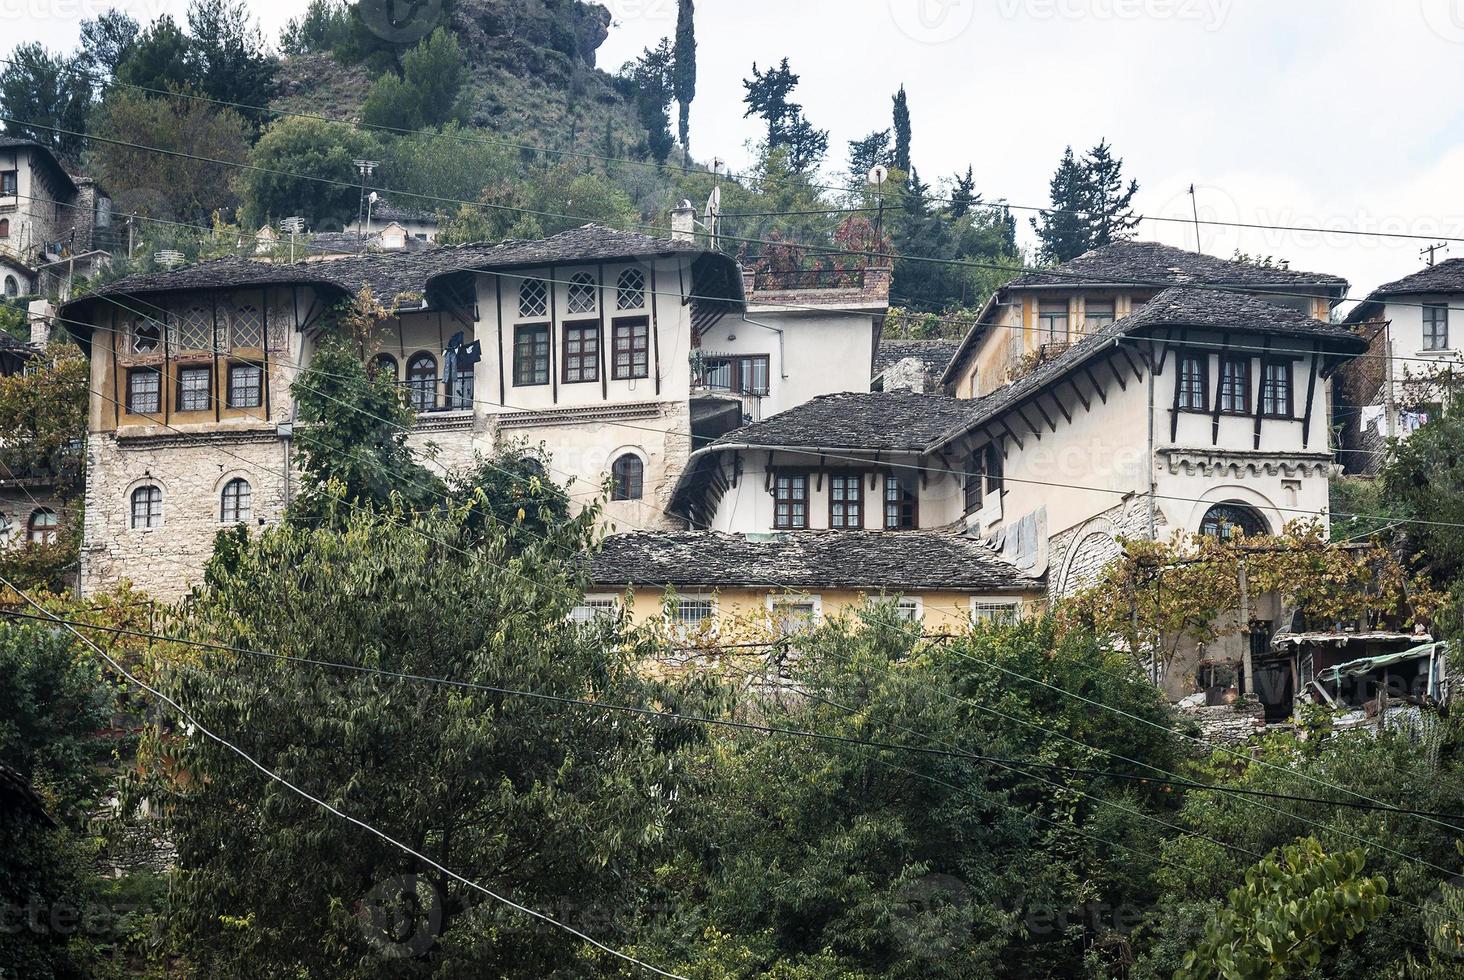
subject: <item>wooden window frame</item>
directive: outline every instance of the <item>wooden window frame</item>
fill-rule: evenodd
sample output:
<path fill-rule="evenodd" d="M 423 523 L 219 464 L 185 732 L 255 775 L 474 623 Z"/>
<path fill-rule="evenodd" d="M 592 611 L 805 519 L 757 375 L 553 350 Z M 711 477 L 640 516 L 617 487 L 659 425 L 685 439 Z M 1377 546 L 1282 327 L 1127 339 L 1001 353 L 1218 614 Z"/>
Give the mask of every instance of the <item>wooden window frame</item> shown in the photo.
<path fill-rule="evenodd" d="M 643 315 L 613 318 L 611 326 L 610 380 L 637 380 L 650 378 L 651 328 L 649 318 Z M 620 347 L 617 341 L 623 331 L 629 336 L 630 342 L 624 351 L 629 357 L 627 370 L 623 374 L 619 364 Z M 636 345 L 636 327 L 644 331 L 642 344 Z M 641 373 L 637 373 L 637 355 L 641 356 L 644 367 Z"/>
<path fill-rule="evenodd" d="M 1263 418 L 1295 420 L 1295 382 L 1294 359 L 1271 357 L 1262 359 L 1262 380 L 1259 410 Z M 1271 411 L 1268 407 L 1268 403 L 1271 399 L 1272 383 L 1270 374 L 1271 368 L 1284 368 L 1284 412 Z"/>
<path fill-rule="evenodd" d="M 161 487 L 153 482 L 136 486 L 128 496 L 129 510 L 129 528 L 133 530 L 148 531 L 164 527 L 164 495 Z M 139 523 L 139 502 L 143 505 L 143 523 Z"/>
<path fill-rule="evenodd" d="M 1176 386 L 1176 403 L 1178 410 L 1208 414 L 1210 410 L 1208 394 L 1208 369 L 1209 359 L 1207 354 L 1181 350 L 1177 355 Z M 1196 399 L 1187 398 L 1193 393 L 1187 384 L 1186 367 L 1191 364 L 1197 365 L 1198 390 Z"/>
<path fill-rule="evenodd" d="M 980 450 L 975 450 L 968 454 L 966 462 L 963 501 L 964 513 L 969 516 L 980 511 L 984 505 L 985 447 Z"/>
<path fill-rule="evenodd" d="M 832 530 L 863 530 L 865 526 L 865 506 L 864 473 L 857 471 L 833 471 L 828 474 L 828 527 Z M 835 500 L 835 481 L 843 485 L 846 496 L 851 484 L 855 495 L 853 499 Z M 839 524 L 834 521 L 837 506 L 843 506 L 844 523 Z M 857 523 L 849 523 L 851 505 L 856 514 Z"/>
<path fill-rule="evenodd" d="M 616 457 L 611 466 L 612 488 L 611 501 L 631 501 L 644 499 L 645 461 L 635 452 L 626 452 Z M 621 494 L 622 481 L 619 467 L 628 461 L 633 462 L 638 471 L 626 478 L 626 494 Z M 629 477 L 633 475 L 633 483 Z"/>
<path fill-rule="evenodd" d="M 600 382 L 600 320 L 577 320 L 564 322 L 562 329 L 561 364 L 561 383 L 565 385 Z M 571 353 L 571 332 L 579 334 L 581 349 L 579 353 Z M 592 340 L 592 350 L 585 352 L 584 345 L 586 335 Z M 580 377 L 571 377 L 572 367 L 578 367 Z"/>
<path fill-rule="evenodd" d="M 1220 373 L 1217 386 L 1215 411 L 1221 415 L 1248 416 L 1252 413 L 1251 396 L 1251 378 L 1250 374 L 1251 358 L 1245 355 L 1225 354 L 1220 357 L 1219 366 Z M 1227 403 L 1227 397 L 1233 394 L 1233 390 L 1227 391 L 1227 371 L 1230 367 L 1239 370 L 1240 393 L 1240 402 L 1239 407 Z"/>
<path fill-rule="evenodd" d="M 772 481 L 774 512 L 773 526 L 777 530 L 807 530 L 810 526 L 810 473 L 805 470 L 784 470 L 774 470 Z M 802 480 L 802 493 L 797 497 L 790 493 L 786 498 L 780 494 L 780 482 L 787 479 L 791 490 L 793 480 Z M 793 518 L 794 504 L 802 504 L 802 523 L 795 523 Z M 779 514 L 780 504 L 787 504 L 788 511 L 786 519 Z"/>
<path fill-rule="evenodd" d="M 552 353 L 549 349 L 551 325 L 548 321 L 516 325 L 513 332 L 512 367 L 512 375 L 513 387 L 536 387 L 550 385 L 552 376 Z M 525 374 L 525 368 L 536 365 L 539 358 L 531 349 L 530 360 L 527 365 L 521 357 L 524 347 L 520 336 L 531 333 L 542 333 L 544 347 L 542 380 L 533 380 L 538 374 Z M 536 342 L 532 347 L 538 347 Z"/>
<path fill-rule="evenodd" d="M 251 483 L 243 477 L 233 477 L 225 483 L 220 492 L 220 523 L 229 524 L 246 523 L 252 519 L 253 488 Z M 233 503 L 234 515 L 231 519 L 228 514 L 230 504 L 231 488 L 233 492 Z"/>
<path fill-rule="evenodd" d="M 904 477 L 896 473 L 890 473 L 885 476 L 883 499 L 883 508 L 884 528 L 891 531 L 908 530 L 915 530 L 919 528 L 919 505 L 918 478 Z M 905 499 L 908 495 L 910 524 L 903 523 L 902 516 L 906 508 Z M 892 500 L 890 495 L 893 488 L 900 496 Z M 909 480 L 915 480 L 916 486 L 906 487 Z M 891 521 L 892 509 L 895 514 L 895 521 Z"/>
<path fill-rule="evenodd" d="M 191 413 L 213 411 L 215 397 L 213 371 L 211 365 L 197 364 L 179 366 L 175 387 L 176 391 L 175 410 L 179 413 Z M 201 373 L 206 380 L 204 388 L 205 403 L 201 408 L 185 406 L 185 395 L 196 392 L 190 392 L 187 386 L 189 376 L 196 376 Z"/>
<path fill-rule="evenodd" d="M 1421 332 L 1422 349 L 1428 351 L 1449 351 L 1449 309 L 1447 303 L 1424 303 L 1421 308 Z M 1439 330 L 1442 326 L 1442 334 L 1440 339 Z"/>
<path fill-rule="evenodd" d="M 440 407 L 441 373 L 441 365 L 435 354 L 425 351 L 418 351 L 407 358 L 403 383 L 408 405 L 419 414 L 426 414 L 438 411 Z M 413 365 L 425 359 L 431 362 L 432 368 L 430 386 L 426 384 L 427 376 L 413 377 Z M 420 396 L 423 404 L 418 404 Z"/>
<path fill-rule="evenodd" d="M 1039 345 L 1071 343 L 1072 333 L 1072 318 L 1071 303 L 1066 300 L 1061 301 L 1062 308 L 1060 314 L 1063 326 L 1063 337 L 1058 340 L 1052 328 L 1052 321 L 1060 315 L 1057 308 L 1059 301 L 1039 301 L 1037 312 L 1037 328 Z M 1043 306 L 1051 307 L 1044 311 Z"/>
<path fill-rule="evenodd" d="M 128 414 L 143 415 L 156 415 L 162 413 L 164 392 L 162 372 L 158 368 L 152 367 L 140 367 L 127 370 L 126 379 L 125 409 Z M 149 393 L 155 396 L 154 408 L 149 409 L 140 408 L 135 404 L 133 381 L 135 377 L 139 377 L 149 375 L 156 379 L 156 386 L 154 391 Z"/>
<path fill-rule="evenodd" d="M 227 365 L 227 382 L 225 392 L 225 407 L 231 409 L 240 409 L 259 408 L 263 406 L 264 372 L 262 366 L 258 364 L 246 362 L 234 362 Z M 250 403 L 240 403 L 235 401 L 235 380 L 236 372 L 251 371 L 256 372 L 257 384 L 253 386 L 254 400 Z"/>

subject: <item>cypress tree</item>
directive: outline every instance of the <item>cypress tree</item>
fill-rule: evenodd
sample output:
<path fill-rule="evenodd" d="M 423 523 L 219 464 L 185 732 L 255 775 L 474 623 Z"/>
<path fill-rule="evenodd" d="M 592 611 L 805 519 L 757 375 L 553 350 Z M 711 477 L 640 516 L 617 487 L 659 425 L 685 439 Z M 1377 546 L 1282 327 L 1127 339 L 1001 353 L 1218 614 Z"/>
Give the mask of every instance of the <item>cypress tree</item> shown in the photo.
<path fill-rule="evenodd" d="M 673 88 L 679 111 L 679 137 L 683 151 L 683 167 L 688 169 L 690 161 L 689 134 L 689 113 L 696 89 L 696 43 L 694 29 L 694 0 L 679 0 L 678 15 L 674 47 Z"/>
<path fill-rule="evenodd" d="M 906 93 L 903 84 L 893 98 L 894 157 L 893 163 L 896 168 L 908 173 L 911 169 L 911 126 Z"/>

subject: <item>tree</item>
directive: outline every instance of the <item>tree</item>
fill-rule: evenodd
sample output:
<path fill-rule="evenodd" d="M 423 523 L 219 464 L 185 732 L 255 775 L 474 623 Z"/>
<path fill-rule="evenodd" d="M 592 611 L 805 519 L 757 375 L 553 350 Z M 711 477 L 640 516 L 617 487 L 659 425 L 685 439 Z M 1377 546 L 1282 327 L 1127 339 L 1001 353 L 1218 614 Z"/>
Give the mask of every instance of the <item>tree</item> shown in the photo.
<path fill-rule="evenodd" d="M 905 89 L 902 84 L 893 99 L 893 123 L 894 139 L 893 166 L 907 173 L 912 170 L 911 153 L 911 123 Z"/>
<path fill-rule="evenodd" d="M 412 131 L 439 127 L 452 121 L 464 122 L 468 113 L 459 97 L 466 74 L 466 64 L 455 35 L 439 27 L 403 56 L 401 75 L 388 71 L 374 83 L 362 109 L 362 121 L 369 125 Z"/>
<path fill-rule="evenodd" d="M 1055 263 L 1065 262 L 1092 249 L 1131 237 L 1139 222 L 1130 205 L 1138 189 L 1137 181 L 1122 182 L 1122 159 L 1114 157 L 1106 141 L 1101 141 L 1079 161 L 1068 146 L 1050 183 L 1050 200 L 1053 208 L 1030 220 L 1040 240 L 1042 259 Z"/>
<path fill-rule="evenodd" d="M 975 191 L 975 184 L 973 167 L 969 166 L 964 176 L 957 174 L 953 179 L 947 214 L 953 219 L 965 218 L 974 207 L 981 203 L 981 195 Z"/>
<path fill-rule="evenodd" d="M 268 118 L 267 113 L 241 108 L 239 106 L 266 106 L 273 97 L 278 63 L 268 49 L 264 36 L 257 23 L 252 21 L 244 0 L 192 0 L 187 13 L 198 84 L 203 93 L 214 99 L 229 103 L 257 128 Z"/>
<path fill-rule="evenodd" d="M 784 58 L 778 66 L 770 68 L 765 72 L 759 70 L 755 62 L 752 67 L 752 77 L 743 81 L 745 92 L 744 101 L 746 108 L 744 118 L 756 115 L 763 119 L 767 127 L 766 140 L 768 148 L 777 148 L 787 144 L 791 128 L 801 112 L 801 107 L 788 98 L 799 81 L 799 76 L 790 70 L 788 59 Z"/>
<path fill-rule="evenodd" d="M 669 40 L 663 38 L 656 47 L 645 49 L 640 57 L 622 68 L 620 77 L 630 91 L 636 107 L 638 119 L 647 133 L 647 152 L 659 164 L 665 165 L 674 142 L 670 128 L 669 109 L 674 93 L 673 69 L 674 57 Z"/>
<path fill-rule="evenodd" d="M 1050 181 L 1049 197 L 1053 209 L 1031 219 L 1031 224 L 1041 243 L 1040 248 L 1041 257 L 1047 262 L 1058 263 L 1067 261 L 1089 250 L 1091 241 L 1087 210 L 1091 202 L 1086 170 L 1069 146 L 1065 150 L 1058 167 Z"/>
<path fill-rule="evenodd" d="M 1089 206 L 1090 248 L 1099 247 L 1131 237 L 1140 222 L 1130 206 L 1138 188 L 1137 180 L 1131 180 L 1125 186 L 1122 173 L 1122 160 L 1113 156 L 1110 146 L 1103 139 L 1085 157 L 1084 168 L 1092 200 Z"/>
<path fill-rule="evenodd" d="M 92 83 L 71 59 L 51 53 L 40 44 L 33 42 L 15 46 L 0 72 L 0 109 L 11 119 L 4 124 L 5 135 L 29 139 L 48 147 L 68 163 L 76 163 L 83 147 L 93 95 Z"/>
<path fill-rule="evenodd" d="M 113 90 L 96 114 L 93 132 L 108 139 L 95 141 L 91 156 L 97 176 L 112 193 L 117 210 L 155 218 L 196 223 L 207 222 L 216 211 L 232 215 L 239 204 L 236 186 L 237 165 L 249 159 L 249 128 L 244 119 L 231 110 L 193 99 L 153 98 L 130 89 Z M 199 158 L 222 161 L 204 164 Z"/>
<path fill-rule="evenodd" d="M 267 220 L 299 215 L 305 218 L 308 225 L 317 230 L 338 229 L 356 220 L 359 207 L 359 179 L 353 160 L 360 158 L 378 159 L 381 147 L 370 133 L 346 125 L 313 118 L 283 117 L 268 126 L 250 153 L 249 163 L 263 169 L 247 171 L 239 179 L 246 226 L 257 227 Z M 311 178 L 325 178 L 336 183 Z"/>
<path fill-rule="evenodd" d="M 891 161 L 890 143 L 891 133 L 890 128 L 873 132 L 861 139 L 848 141 L 849 169 L 852 188 L 857 192 L 863 192 L 867 187 L 870 172 L 878 165 L 888 166 Z"/>
<path fill-rule="evenodd" d="M 130 56 L 141 32 L 138 22 L 122 10 L 112 8 L 96 18 L 83 20 L 80 29 L 80 49 L 76 57 L 76 66 L 96 76 L 104 85 L 112 80 L 123 62 Z"/>
<path fill-rule="evenodd" d="M 344 0 L 310 0 L 301 16 L 288 21 L 281 32 L 280 47 L 285 54 L 294 55 L 315 54 L 332 52 L 345 44 L 350 36 L 351 29 L 350 22 L 352 14 Z"/>
<path fill-rule="evenodd" d="M 696 46 L 694 22 L 694 0 L 678 0 L 678 13 L 673 60 L 673 88 L 679 111 L 679 136 L 683 152 L 683 170 L 689 168 L 690 160 L 689 129 L 689 115 L 696 89 Z"/>
<path fill-rule="evenodd" d="M 815 129 L 798 109 L 791 118 L 785 135 L 783 145 L 787 149 L 790 168 L 795 172 L 803 173 L 815 170 L 821 162 L 827 151 L 829 134 L 827 130 Z"/>
<path fill-rule="evenodd" d="M 1386 516 L 1405 520 L 1408 540 L 1435 583 L 1446 585 L 1464 577 L 1464 469 L 1464 412 L 1446 409 L 1405 439 L 1392 441 L 1380 477 L 1381 499 L 1387 503 Z M 1444 406 L 1454 404 L 1453 399 L 1442 396 L 1458 383 L 1451 371 L 1430 376 L 1428 383 Z"/>
<path fill-rule="evenodd" d="M 209 649 L 160 650 L 157 683 L 285 778 L 465 877 L 531 908 L 586 925 L 602 942 L 624 946 L 646 918 L 664 842 L 683 803 L 681 745 L 700 738 L 700 729 L 564 704 Z M 512 541 L 490 523 L 481 536 L 469 534 L 453 516 L 352 513 L 336 524 L 286 524 L 236 542 L 209 567 L 210 589 L 196 598 L 177 628 L 181 635 L 304 658 L 609 703 L 681 703 L 672 689 L 643 680 L 634 668 L 645 645 L 623 645 L 614 622 L 588 628 L 571 622 L 595 515 L 593 509 L 542 539 Z M 200 737 L 152 731 L 146 747 L 155 764 L 128 797 L 162 793 L 169 801 L 166 821 L 177 849 L 175 926 L 203 975 L 232 975 L 243 962 L 260 975 L 381 976 L 385 954 L 414 975 L 524 977 L 613 975 L 610 958 L 456 882 L 375 836 L 270 782 L 230 750 Z M 391 899 L 421 899 L 433 913 L 416 937 L 391 930 Z"/>
<path fill-rule="evenodd" d="M 164 14 L 144 29 L 117 70 L 117 80 L 125 84 L 158 91 L 181 90 L 193 85 L 197 79 L 191 40 L 168 14 Z"/>
<path fill-rule="evenodd" d="M 1387 882 L 1381 877 L 1362 877 L 1366 858 L 1358 849 L 1329 857 L 1314 838 L 1306 838 L 1269 855 L 1246 873 L 1244 885 L 1231 891 L 1228 905 L 1208 925 L 1203 943 L 1184 960 L 1175 980 L 1275 980 L 1308 974 L 1317 967 L 1326 949 L 1353 938 L 1388 909 Z"/>

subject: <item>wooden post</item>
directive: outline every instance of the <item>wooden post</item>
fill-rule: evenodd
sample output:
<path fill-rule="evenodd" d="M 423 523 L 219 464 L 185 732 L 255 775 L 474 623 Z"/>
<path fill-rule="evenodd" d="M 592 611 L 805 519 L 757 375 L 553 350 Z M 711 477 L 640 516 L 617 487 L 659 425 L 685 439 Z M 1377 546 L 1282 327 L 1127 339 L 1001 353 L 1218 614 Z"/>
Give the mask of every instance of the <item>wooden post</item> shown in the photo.
<path fill-rule="evenodd" d="M 1259 695 L 1255 690 L 1254 669 L 1252 652 L 1253 642 L 1251 622 L 1248 583 L 1248 570 L 1243 556 L 1239 562 L 1238 576 L 1240 615 L 1244 643 L 1242 660 L 1243 692 Z"/>

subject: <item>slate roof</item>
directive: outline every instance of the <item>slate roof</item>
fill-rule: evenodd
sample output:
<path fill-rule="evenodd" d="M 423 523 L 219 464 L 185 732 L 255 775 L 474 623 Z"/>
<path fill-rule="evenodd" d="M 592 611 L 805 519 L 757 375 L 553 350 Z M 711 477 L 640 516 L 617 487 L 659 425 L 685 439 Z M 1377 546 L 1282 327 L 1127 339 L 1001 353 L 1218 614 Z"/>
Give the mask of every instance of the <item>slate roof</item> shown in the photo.
<path fill-rule="evenodd" d="M 1194 284 L 1241 286 L 1251 288 L 1301 286 L 1319 286 L 1345 293 L 1348 281 L 1335 275 L 1277 268 L 1269 268 L 1220 258 L 1149 241 L 1119 241 L 1090 251 L 1054 268 L 1033 271 L 1008 282 L 1004 288 L 1022 288 L 1044 286 L 1079 286 L 1153 284 L 1159 286 Z"/>
<path fill-rule="evenodd" d="M 0 150 L 7 150 L 27 148 L 40 150 L 53 170 L 70 186 L 73 193 L 78 190 L 75 180 L 66 170 L 57 157 L 51 147 L 37 141 L 27 138 L 7 136 L 0 136 Z"/>
<path fill-rule="evenodd" d="M 374 252 L 422 252 L 434 247 L 425 241 L 408 236 L 403 249 L 390 250 L 382 248 L 380 232 L 367 235 L 351 232 L 325 232 L 312 235 L 304 247 L 307 253 L 342 255 L 356 255 Z"/>
<path fill-rule="evenodd" d="M 920 451 L 932 440 L 970 415 L 974 402 L 949 396 L 897 390 L 885 392 L 839 393 L 823 395 L 725 435 L 710 444 L 709 450 L 733 446 L 782 447 L 810 447 L 880 451 Z"/>
<path fill-rule="evenodd" d="M 932 377 L 939 377 L 959 347 L 959 342 L 954 340 L 913 340 L 891 339 L 881 341 L 874 355 L 873 376 L 878 377 L 899 361 L 912 357 L 922 361 L 928 374 Z"/>
<path fill-rule="evenodd" d="M 1317 320 L 1293 308 L 1275 305 L 1245 293 L 1193 287 L 1174 287 L 1158 293 L 1138 311 L 1088 335 L 1022 377 L 971 403 L 974 407 L 967 417 L 936 441 L 941 442 L 995 418 L 1099 354 L 1122 337 L 1149 332 L 1158 327 L 1171 327 L 1254 332 L 1325 341 L 1324 350 L 1358 353 L 1365 351 L 1368 342 L 1347 328 Z"/>
<path fill-rule="evenodd" d="M 1365 301 L 1361 302 L 1348 313 L 1345 323 L 1357 323 L 1367 321 L 1382 313 L 1382 302 L 1386 297 L 1431 293 L 1464 293 L 1464 258 L 1456 258 L 1442 261 L 1400 279 L 1379 286 L 1370 293 Z"/>
<path fill-rule="evenodd" d="M 932 531 L 802 531 L 755 538 L 712 531 L 643 531 L 609 536 L 591 562 L 591 580 L 600 587 L 635 585 L 686 588 L 738 587 L 883 589 L 889 591 L 938 589 L 971 592 L 1027 592 L 1042 587 L 980 542 L 957 534 Z"/>
<path fill-rule="evenodd" d="M 388 301 L 404 293 L 426 293 L 435 279 L 455 273 L 557 264 L 589 263 L 675 253 L 688 253 L 719 262 L 735 272 L 733 260 L 719 253 L 709 253 L 697 244 L 625 232 L 590 224 L 539 240 L 508 240 L 497 244 L 473 243 L 455 246 L 432 246 L 420 251 L 373 252 L 323 261 L 280 263 L 233 257 L 206 261 L 168 271 L 141 273 L 116 280 L 63 306 L 61 316 L 72 317 L 79 306 L 102 298 L 206 289 L 221 289 L 293 284 L 322 286 L 353 295 L 368 284 L 379 300 Z M 727 281 L 740 285 L 740 276 L 731 275 Z"/>

